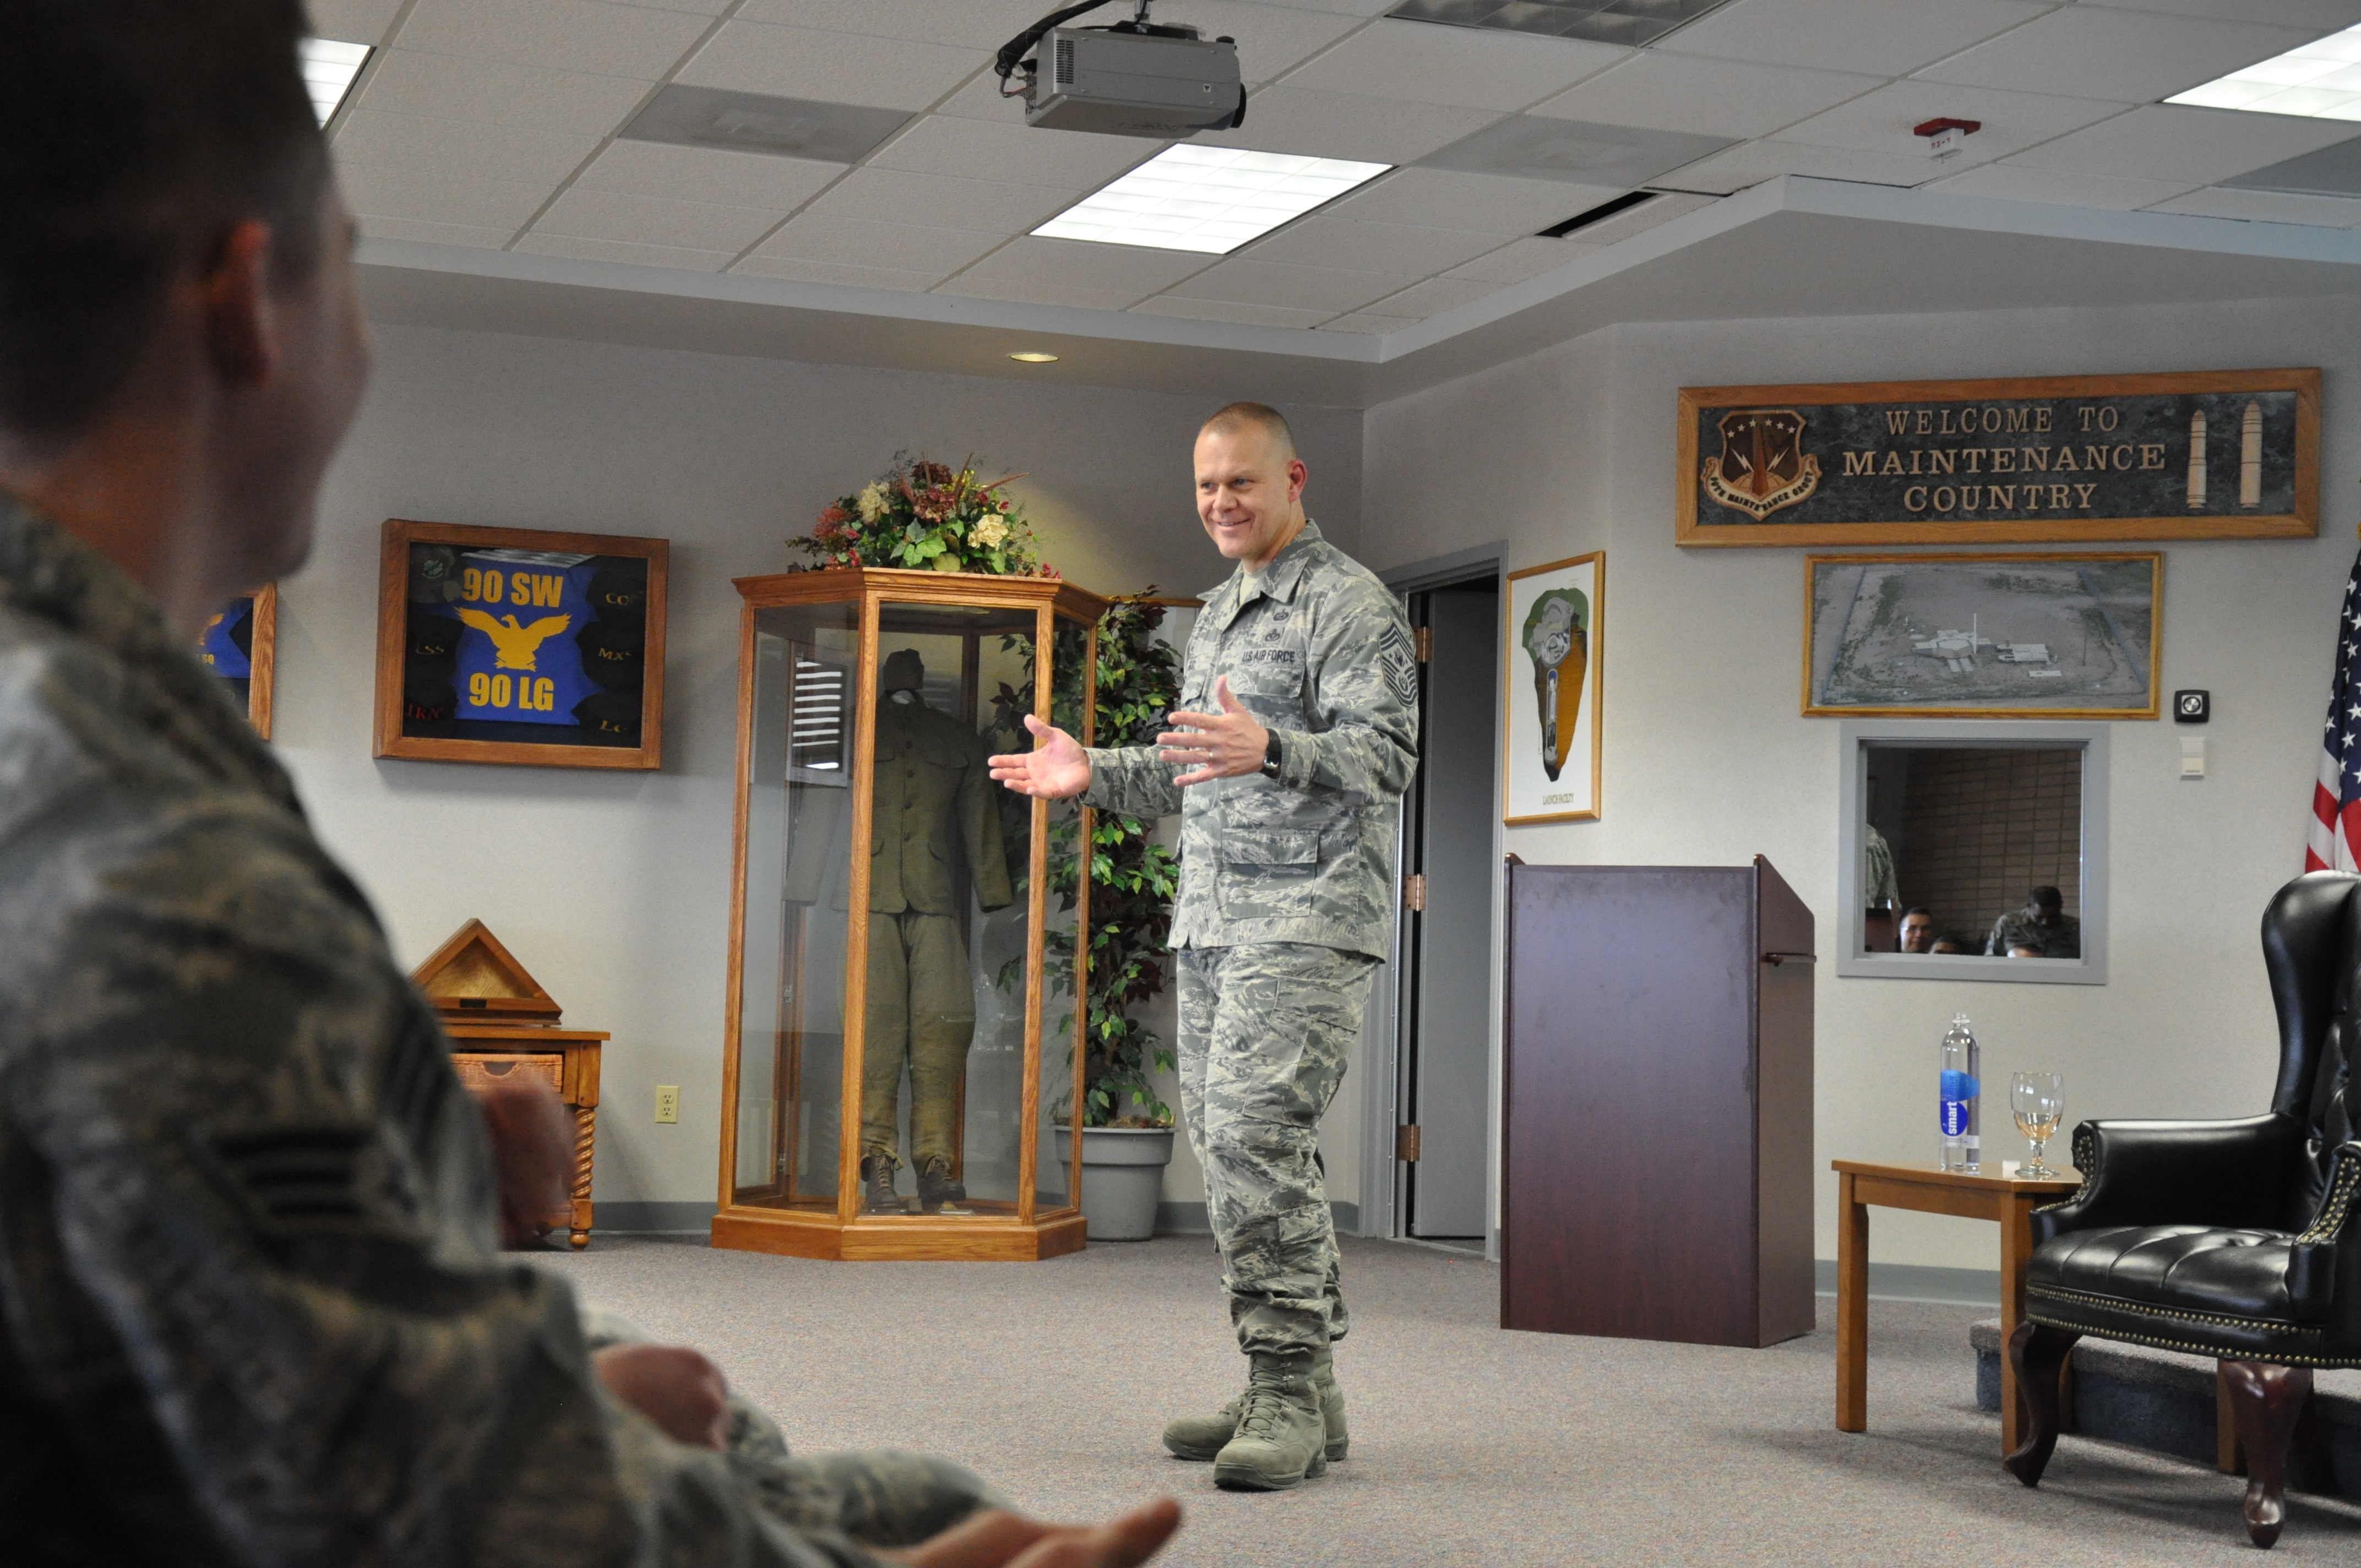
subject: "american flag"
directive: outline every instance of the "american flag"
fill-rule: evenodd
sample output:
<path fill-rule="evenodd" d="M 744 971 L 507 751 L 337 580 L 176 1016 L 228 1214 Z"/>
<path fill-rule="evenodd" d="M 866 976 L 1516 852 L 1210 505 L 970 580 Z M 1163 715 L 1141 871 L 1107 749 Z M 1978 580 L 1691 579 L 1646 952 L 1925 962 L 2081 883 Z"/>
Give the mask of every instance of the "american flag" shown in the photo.
<path fill-rule="evenodd" d="M 2361 558 L 2356 560 L 2343 604 L 2336 665 L 2307 839 L 2305 870 L 2361 871 Z"/>

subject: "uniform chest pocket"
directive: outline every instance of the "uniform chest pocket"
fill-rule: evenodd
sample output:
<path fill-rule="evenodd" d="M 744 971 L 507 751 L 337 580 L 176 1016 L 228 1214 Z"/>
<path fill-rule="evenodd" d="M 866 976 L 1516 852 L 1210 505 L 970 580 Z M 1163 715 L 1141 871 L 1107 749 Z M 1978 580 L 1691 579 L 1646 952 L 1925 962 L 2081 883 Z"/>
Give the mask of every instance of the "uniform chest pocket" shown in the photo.
<path fill-rule="evenodd" d="M 1251 875 L 1269 877 L 1311 876 L 1316 872 L 1320 859 L 1321 833 L 1315 829 L 1235 827 L 1225 835 L 1222 844 L 1222 857 L 1226 867 Z"/>

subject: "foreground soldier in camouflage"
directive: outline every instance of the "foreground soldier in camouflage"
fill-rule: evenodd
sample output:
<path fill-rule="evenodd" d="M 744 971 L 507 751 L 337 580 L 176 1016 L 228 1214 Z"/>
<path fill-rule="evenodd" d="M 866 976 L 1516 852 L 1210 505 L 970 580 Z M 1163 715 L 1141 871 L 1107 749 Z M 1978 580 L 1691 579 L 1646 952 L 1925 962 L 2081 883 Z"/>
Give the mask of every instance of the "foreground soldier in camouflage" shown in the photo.
<path fill-rule="evenodd" d="M 498 1256 L 500 1223 L 541 1212 L 570 1137 L 545 1091 L 500 1094 L 484 1115 L 456 1080 L 435 1016 L 397 967 L 363 896 L 311 835 L 284 772 L 192 654 L 196 630 L 229 597 L 302 563 L 321 476 L 357 400 L 368 358 L 344 213 L 295 57 L 305 18 L 293 0 L 6 0 L 0 70 L 0 1559 L 29 1565 L 863 1565 L 878 1561 L 842 1528 L 859 1519 L 898 1544 L 939 1522 L 908 1497 L 946 1478 L 927 1461 L 796 1465 L 702 1355 L 587 1324 L 563 1281 Z M 904 1554 L 920 1568 L 1121 1568 L 1151 1554 L 1178 1521 L 1169 1502 L 1098 1530 L 1057 1530 L 993 1511 Z"/>
<path fill-rule="evenodd" d="M 1088 751 L 1036 718 L 1026 719 L 1040 748 L 993 758 L 994 776 L 1019 791 L 1145 817 L 1181 812 L 1180 885 L 1170 940 L 1178 957 L 1180 1094 L 1191 1143 L 1206 1174 L 1208 1215 L 1222 1252 L 1232 1320 L 1251 1367 L 1246 1392 L 1217 1414 L 1173 1421 L 1163 1440 L 1179 1457 L 1214 1460 L 1217 1483 L 1246 1490 L 1290 1488 L 1345 1455 L 1349 1442 L 1329 1346 L 1347 1332 L 1332 1218 L 1317 1158 L 1318 1124 L 1339 1085 L 1391 927 L 1395 810 L 1416 760 L 1415 653 L 1399 603 L 1377 578 L 1325 542 L 1301 509 L 1305 472 L 1282 417 L 1260 404 L 1233 404 L 1207 422 L 1195 448 L 1200 517 L 1223 554 L 1239 566 L 1200 610 L 1186 652 L 1180 707 L 1156 747 Z"/>

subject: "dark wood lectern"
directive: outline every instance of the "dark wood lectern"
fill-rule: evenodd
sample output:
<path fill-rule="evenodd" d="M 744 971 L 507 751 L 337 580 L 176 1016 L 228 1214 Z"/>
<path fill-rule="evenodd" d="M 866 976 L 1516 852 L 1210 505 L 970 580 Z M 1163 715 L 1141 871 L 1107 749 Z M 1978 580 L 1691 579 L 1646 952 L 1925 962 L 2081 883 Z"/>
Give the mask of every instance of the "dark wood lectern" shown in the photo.
<path fill-rule="evenodd" d="M 1536 866 L 1511 861 L 1508 873 L 1502 1323 L 1503 1328 L 1751 1347 L 1808 1333 L 1814 1325 L 1812 1168 L 1814 918 L 1763 858 L 1744 868 Z"/>

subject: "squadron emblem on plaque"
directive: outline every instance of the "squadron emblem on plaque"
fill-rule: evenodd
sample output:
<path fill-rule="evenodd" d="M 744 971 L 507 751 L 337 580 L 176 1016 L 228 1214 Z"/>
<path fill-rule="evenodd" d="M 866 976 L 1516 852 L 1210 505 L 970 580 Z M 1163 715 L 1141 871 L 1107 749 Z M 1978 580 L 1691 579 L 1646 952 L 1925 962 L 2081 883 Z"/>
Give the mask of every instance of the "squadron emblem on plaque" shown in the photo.
<path fill-rule="evenodd" d="M 1789 409 L 1736 409 L 1723 415 L 1719 422 L 1723 451 L 1704 465 L 1701 478 L 1706 492 L 1719 504 L 1747 513 L 1758 521 L 1812 495 L 1820 483 L 1819 459 L 1800 450 L 1805 418 Z"/>

